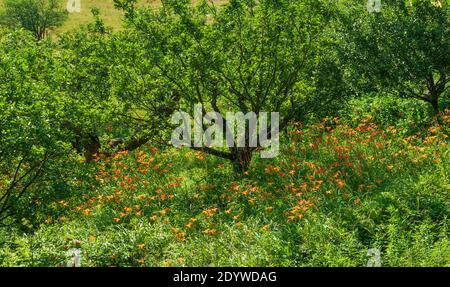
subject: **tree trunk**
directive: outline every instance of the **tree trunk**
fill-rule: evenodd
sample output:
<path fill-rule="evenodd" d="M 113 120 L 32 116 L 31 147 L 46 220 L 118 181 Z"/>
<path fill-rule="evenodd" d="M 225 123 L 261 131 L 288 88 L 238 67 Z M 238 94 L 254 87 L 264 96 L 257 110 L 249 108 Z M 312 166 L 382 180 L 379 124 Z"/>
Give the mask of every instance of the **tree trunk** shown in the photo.
<path fill-rule="evenodd" d="M 99 154 L 99 151 L 101 147 L 100 141 L 98 137 L 98 136 L 90 134 L 83 144 L 85 160 L 87 162 L 91 162 L 93 161 L 95 156 Z"/>
<path fill-rule="evenodd" d="M 430 102 L 432 106 L 433 110 L 433 114 L 436 115 L 439 113 L 439 110 L 438 97 L 433 97 L 433 98 Z"/>
<path fill-rule="evenodd" d="M 253 148 L 245 147 L 241 147 L 243 148 L 235 148 L 233 151 L 233 164 L 234 170 L 238 173 L 243 173 L 249 170 L 250 165 L 253 153 Z"/>
<path fill-rule="evenodd" d="M 446 79 L 446 75 L 445 74 L 440 77 L 439 81 L 435 82 L 433 75 L 429 75 L 427 79 L 428 97 L 427 97 L 429 102 L 432 106 L 434 115 L 437 115 L 439 112 L 439 96 L 444 92 L 445 88 Z"/>

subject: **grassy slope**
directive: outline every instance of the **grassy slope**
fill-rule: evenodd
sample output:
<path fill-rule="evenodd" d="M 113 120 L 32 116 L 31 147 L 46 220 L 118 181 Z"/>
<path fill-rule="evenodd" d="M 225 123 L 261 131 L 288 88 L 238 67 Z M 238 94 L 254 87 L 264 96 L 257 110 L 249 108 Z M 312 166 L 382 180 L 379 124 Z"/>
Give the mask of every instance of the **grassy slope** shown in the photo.
<path fill-rule="evenodd" d="M 121 26 L 121 22 L 122 12 L 114 8 L 113 0 L 81 0 L 81 13 L 70 13 L 69 18 L 62 27 L 58 28 L 55 32 L 58 33 L 62 32 L 69 31 L 76 29 L 81 25 L 85 25 L 93 21 L 93 17 L 90 11 L 92 7 L 96 7 L 100 9 L 101 17 L 105 22 L 107 26 L 109 26 L 115 29 L 119 29 Z M 157 6 L 162 2 L 159 0 L 138 0 L 139 5 L 146 5 Z M 227 1 L 226 0 L 213 0 L 214 3 L 221 4 Z M 67 0 L 61 0 L 65 8 Z M 194 3 L 199 1 L 197 0 L 193 0 Z M 1 4 L 4 0 L 0 0 Z"/>
<path fill-rule="evenodd" d="M 76 29 L 81 25 L 85 25 L 93 21 L 93 17 L 90 11 L 92 7 L 100 8 L 101 17 L 105 22 L 107 26 L 114 27 L 112 28 L 117 29 L 121 27 L 121 22 L 122 12 L 114 8 L 113 0 L 81 0 L 81 13 L 70 13 L 68 21 L 61 27 L 56 30 L 56 32 L 63 32 L 72 30 Z M 156 5 L 160 2 L 157 0 L 140 0 L 139 3 L 141 5 Z"/>

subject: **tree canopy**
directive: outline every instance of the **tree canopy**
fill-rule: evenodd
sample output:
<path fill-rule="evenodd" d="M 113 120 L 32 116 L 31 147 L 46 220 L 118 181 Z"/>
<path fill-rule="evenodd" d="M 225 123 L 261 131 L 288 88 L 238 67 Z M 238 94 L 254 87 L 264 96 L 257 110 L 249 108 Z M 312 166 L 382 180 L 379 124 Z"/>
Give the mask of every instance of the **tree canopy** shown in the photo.
<path fill-rule="evenodd" d="M 281 129 L 296 117 L 317 110 L 326 103 L 341 95 L 323 93 L 320 99 L 314 96 L 315 81 L 319 81 L 325 70 L 336 64 L 326 57 L 327 41 L 323 36 L 326 4 L 320 1 L 259 1 L 257 5 L 254 1 L 232 0 L 225 8 L 220 9 L 204 1 L 197 6 L 191 6 L 189 1 L 163 1 L 162 8 L 155 10 L 151 9 L 141 10 L 132 5 L 135 1 L 115 1 L 117 6 L 126 12 L 127 18 L 142 43 L 145 57 L 154 86 L 166 95 L 172 95 L 173 104 L 191 111 L 196 103 L 202 104 L 205 109 L 209 108 L 223 115 L 228 111 L 239 111 L 245 114 L 252 111 L 257 114 L 263 111 L 279 111 L 281 115 Z M 253 151 L 251 148 L 241 149 L 233 148 L 228 151 L 214 150 L 204 146 L 204 151 L 247 165 Z M 338 83 L 339 73 L 327 79 L 333 79 L 332 83 Z"/>
<path fill-rule="evenodd" d="M 341 18 L 343 25 L 340 30 L 343 43 L 340 54 L 353 72 L 354 78 L 354 83 L 359 82 L 359 86 L 378 91 L 388 91 L 403 97 L 413 98 L 425 101 L 431 105 L 435 113 L 440 112 L 439 101 L 442 96 L 446 96 L 450 79 L 450 6 L 444 1 L 433 1 L 425 0 L 411 1 L 394 0 L 390 1 L 383 1 L 381 11 L 377 13 L 368 13 L 362 5 L 352 1 L 348 9 L 341 10 Z"/>

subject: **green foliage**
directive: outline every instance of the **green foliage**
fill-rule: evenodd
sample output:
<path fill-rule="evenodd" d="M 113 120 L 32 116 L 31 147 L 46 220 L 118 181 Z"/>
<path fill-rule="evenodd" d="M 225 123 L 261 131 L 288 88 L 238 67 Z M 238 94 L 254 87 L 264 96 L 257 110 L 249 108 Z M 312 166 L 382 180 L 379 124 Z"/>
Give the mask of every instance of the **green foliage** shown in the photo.
<path fill-rule="evenodd" d="M 32 184 L 42 179 L 41 177 L 45 170 L 49 169 L 61 153 L 68 152 L 65 135 L 57 128 L 61 115 L 61 95 L 51 88 L 48 84 L 53 63 L 52 59 L 52 45 L 48 43 L 36 44 L 31 35 L 24 32 L 12 33 L 3 30 L 0 41 L 0 76 L 2 80 L 0 84 L 0 144 L 1 148 L 0 153 L 0 221 L 26 208 L 23 195 Z M 26 201 L 34 200 L 27 196 Z"/>
<path fill-rule="evenodd" d="M 404 0 L 393 0 L 391 1 L 383 1 L 381 13 L 369 13 L 361 2 L 348 1 L 352 7 L 340 11 L 340 18 L 343 24 L 341 38 L 342 42 L 340 57 L 348 64 L 350 72 L 350 79 L 356 92 L 363 93 L 369 91 L 389 91 L 395 95 L 422 100 L 431 104 L 436 114 L 439 110 L 439 98 L 449 96 L 446 92 L 450 78 L 450 57 L 448 52 L 450 48 L 450 6 L 444 2 L 437 6 L 434 1 L 426 0 L 415 1 L 412 6 L 406 5 Z"/>
<path fill-rule="evenodd" d="M 430 116 L 427 104 L 413 99 L 403 99 L 390 95 L 383 94 L 379 95 L 368 94 L 362 97 L 351 99 L 345 108 L 339 110 L 339 115 L 347 122 L 352 125 L 358 125 L 364 118 L 371 118 L 375 122 L 383 127 L 396 126 L 399 131 L 403 134 L 411 134 L 422 130 L 431 124 L 434 120 Z"/>
<path fill-rule="evenodd" d="M 342 95 L 339 91 L 341 75 L 335 55 L 331 52 L 332 42 L 322 32 L 328 20 L 326 13 L 326 1 L 259 1 L 257 6 L 254 1 L 234 0 L 220 9 L 204 0 L 197 6 L 189 5 L 190 1 L 163 1 L 163 7 L 159 9 L 138 9 L 134 7 L 134 1 L 115 1 L 117 6 L 126 12 L 127 19 L 136 34 L 136 38 L 144 47 L 144 55 L 152 86 L 156 86 L 170 106 L 180 107 L 187 111 L 192 111 L 194 104 L 200 103 L 205 107 L 223 115 L 227 112 L 249 112 L 276 111 L 281 113 L 281 130 L 294 118 L 300 119 L 313 112 L 322 111 L 330 107 L 326 105 Z M 238 148 L 226 152 L 213 150 L 206 148 L 207 152 L 235 161 L 238 165 L 243 162 L 242 170 L 245 170 L 248 159 L 240 157 L 241 152 Z M 255 149 L 247 149 L 244 153 L 250 158 Z M 330 69 L 337 73 L 329 73 Z"/>
<path fill-rule="evenodd" d="M 81 249 L 82 266 L 367 266 L 369 249 L 379 249 L 383 266 L 449 266 L 450 166 L 449 148 L 450 110 L 443 109 L 437 116 L 430 116 L 425 103 L 399 97 L 431 88 L 444 109 L 447 105 L 449 89 L 435 90 L 448 77 L 448 31 L 447 6 L 439 7 L 417 0 L 411 9 L 399 1 L 386 1 L 381 14 L 368 14 L 361 5 L 348 7 L 337 1 L 254 1 L 232 0 L 222 8 L 203 2 L 193 6 L 187 1 L 165 1 L 160 9 L 137 9 L 136 1 L 116 0 L 116 6 L 125 11 L 127 25 L 123 31 L 113 31 L 104 24 L 98 9 L 91 9 L 96 21 L 79 30 L 61 35 L 56 42 L 49 38 L 38 42 L 30 31 L 1 29 L 0 37 L 0 266 L 65 266 L 69 259 L 68 250 Z M 206 109 L 218 111 L 280 111 L 283 119 L 280 156 L 273 159 L 256 159 L 248 163 L 251 168 L 237 173 L 228 160 L 239 161 L 234 150 L 220 150 L 219 157 L 208 155 L 208 151 L 167 148 L 170 114 L 180 108 L 189 111 L 194 103 L 203 103 Z M 118 147 L 109 144 L 114 138 L 120 138 Z M 345 101 L 347 94 L 358 95 Z"/>

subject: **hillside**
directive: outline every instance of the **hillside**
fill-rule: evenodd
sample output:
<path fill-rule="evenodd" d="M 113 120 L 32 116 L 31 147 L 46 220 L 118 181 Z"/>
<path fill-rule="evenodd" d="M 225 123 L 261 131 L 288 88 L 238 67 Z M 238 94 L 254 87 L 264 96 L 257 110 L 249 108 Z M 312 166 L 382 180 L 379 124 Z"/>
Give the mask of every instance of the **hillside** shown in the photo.
<path fill-rule="evenodd" d="M 69 17 L 63 26 L 52 32 L 59 33 L 69 31 L 76 29 L 81 26 L 90 23 L 93 19 L 91 12 L 91 8 L 95 7 L 99 9 L 101 18 L 103 19 L 106 25 L 115 29 L 120 29 L 121 25 L 122 17 L 122 12 L 114 8 L 113 0 L 81 0 L 81 11 L 79 12 L 69 13 Z M 139 5 L 149 5 L 157 7 L 162 2 L 159 0 L 138 0 Z M 214 0 L 214 2 L 220 4 L 226 2 L 225 0 Z M 68 0 L 61 0 L 66 7 Z M 1 4 L 4 0 L 0 0 Z M 199 2 L 196 0 L 194 0 L 194 2 Z"/>
<path fill-rule="evenodd" d="M 69 31 L 77 28 L 82 25 L 85 25 L 89 23 L 93 20 L 93 17 L 90 10 L 94 7 L 98 8 L 100 11 L 101 18 L 105 21 L 106 25 L 118 30 L 121 26 L 122 12 L 114 8 L 113 0 L 81 0 L 81 13 L 69 13 L 69 17 L 66 23 L 60 28 L 55 32 L 60 32 Z M 157 5 L 161 1 L 155 0 L 140 0 L 140 5 Z"/>

